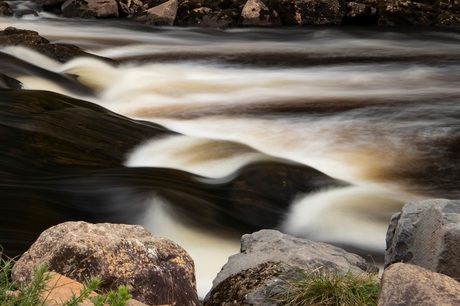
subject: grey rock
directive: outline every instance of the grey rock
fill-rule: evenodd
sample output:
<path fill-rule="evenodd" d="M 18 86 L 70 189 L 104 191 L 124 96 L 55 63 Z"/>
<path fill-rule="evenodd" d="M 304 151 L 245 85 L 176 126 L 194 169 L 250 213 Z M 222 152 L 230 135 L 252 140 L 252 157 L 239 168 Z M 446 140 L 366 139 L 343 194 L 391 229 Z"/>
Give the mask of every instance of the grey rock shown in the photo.
<path fill-rule="evenodd" d="M 317 269 L 324 269 L 344 274 L 349 273 L 360 275 L 367 273 L 374 273 L 378 271 L 376 267 L 367 263 L 364 259 L 354 254 L 349 253 L 340 248 L 328 244 L 306 240 L 287 235 L 275 230 L 262 230 L 256 233 L 244 235 L 241 241 L 241 252 L 230 257 L 228 263 L 224 266 L 215 279 L 211 290 L 204 300 L 204 305 L 231 305 L 235 301 L 236 305 L 270 305 L 268 301 L 270 289 L 280 280 L 280 276 L 287 274 L 298 268 L 309 271 Z"/>
<path fill-rule="evenodd" d="M 387 248 L 385 256 L 385 267 L 397 262 L 402 262 L 414 264 L 425 268 L 435 272 L 443 273 L 454 278 L 460 278 L 460 265 L 458 265 L 458 254 L 460 254 L 460 200 L 452 200 L 435 199 L 404 204 L 401 213 L 398 213 L 393 216 L 387 233 Z"/>
<path fill-rule="evenodd" d="M 118 6 L 116 0 L 66 0 L 62 5 L 61 9 L 63 18 L 64 16 L 69 18 L 76 17 L 89 19 L 94 18 L 99 18 L 118 17 Z"/>
<path fill-rule="evenodd" d="M 42 264 L 47 264 L 51 270 L 62 274 L 81 283 L 90 278 L 97 278 L 101 280 L 101 289 L 105 291 L 120 285 L 127 285 L 134 299 L 149 305 L 174 304 L 187 306 L 198 305 L 193 261 L 187 253 L 178 245 L 167 239 L 152 235 L 142 226 L 104 223 L 98 224 L 92 224 L 84 222 L 65 222 L 50 228 L 42 233 L 36 241 L 14 266 L 11 278 L 21 283 L 31 279 L 33 267 Z"/>
<path fill-rule="evenodd" d="M 139 14 L 133 16 L 132 19 L 149 25 L 164 26 L 173 26 L 177 15 L 177 12 L 179 4 L 178 0 L 170 0 L 166 2 L 154 7 L 147 10 Z"/>
<path fill-rule="evenodd" d="M 460 305 L 460 283 L 449 277 L 440 273 L 436 273 L 415 265 L 400 263 L 396 263 L 388 268 L 384 271 L 381 283 L 381 291 L 378 302 L 378 306 L 411 306 L 415 305 L 420 306 L 447 305 Z"/>
<path fill-rule="evenodd" d="M 240 19 L 238 24 L 245 26 L 275 26 L 282 25 L 278 14 L 275 10 L 269 8 L 260 0 L 248 0 L 244 6 L 242 10 Z"/>

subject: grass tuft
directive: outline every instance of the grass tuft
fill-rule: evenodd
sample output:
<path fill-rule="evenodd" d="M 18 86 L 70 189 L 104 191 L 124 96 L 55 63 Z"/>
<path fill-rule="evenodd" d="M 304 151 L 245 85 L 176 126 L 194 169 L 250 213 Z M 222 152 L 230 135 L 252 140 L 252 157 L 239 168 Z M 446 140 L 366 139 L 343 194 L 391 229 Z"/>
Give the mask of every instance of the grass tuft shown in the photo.
<path fill-rule="evenodd" d="M 322 269 L 316 269 L 312 271 L 307 271 L 297 268 L 288 273 L 279 281 L 271 287 L 269 296 L 271 300 L 275 301 L 278 305 L 289 306 L 302 306 L 306 305 L 317 306 L 372 306 L 377 304 L 380 287 L 379 283 L 375 279 L 375 275 L 357 276 L 350 273 L 342 274 Z"/>

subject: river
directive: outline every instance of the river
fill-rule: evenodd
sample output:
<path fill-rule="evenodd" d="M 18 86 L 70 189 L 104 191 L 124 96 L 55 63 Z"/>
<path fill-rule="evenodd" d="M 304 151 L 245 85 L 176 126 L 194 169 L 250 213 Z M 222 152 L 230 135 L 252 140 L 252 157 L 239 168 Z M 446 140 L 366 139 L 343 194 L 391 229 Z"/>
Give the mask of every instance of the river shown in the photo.
<path fill-rule="evenodd" d="M 115 67 L 97 59 L 81 58 L 62 64 L 21 47 L 6 47 L 0 51 L 47 70 L 53 75 L 70 74 L 78 76 L 78 81 L 94 91 L 94 95 L 81 94 L 51 78 L 29 72 L 15 75 L 26 90 L 48 90 L 94 103 L 129 118 L 157 123 L 176 133 L 147 141 L 134 147 L 125 155 L 123 164 L 128 168 L 143 167 L 177 169 L 211 180 L 229 179 L 242 167 L 262 161 L 282 161 L 311 167 L 344 184 L 317 189 L 313 192 L 295 194 L 275 228 L 297 236 L 338 244 L 365 254 L 382 254 L 385 249 L 385 235 L 389 219 L 406 202 L 429 198 L 460 198 L 460 32 L 430 29 L 327 27 L 268 29 L 242 29 L 218 30 L 191 28 L 155 28 L 126 22 L 68 20 L 46 15 L 20 19 L 0 18 L 0 30 L 10 26 L 37 31 L 52 42 L 75 44 L 90 53 L 118 60 L 121 64 Z M 224 237 L 205 227 L 195 228 L 171 213 L 175 206 L 158 195 L 149 198 L 148 210 L 136 222 L 145 226 L 153 233 L 169 237 L 185 248 L 196 261 L 199 295 L 204 296 L 216 274 L 229 256 L 239 251 L 239 239 Z M 18 218 L 14 222 L 21 223 L 20 217 L 2 214 L 2 218 Z M 92 188 L 99 188 L 96 180 Z"/>

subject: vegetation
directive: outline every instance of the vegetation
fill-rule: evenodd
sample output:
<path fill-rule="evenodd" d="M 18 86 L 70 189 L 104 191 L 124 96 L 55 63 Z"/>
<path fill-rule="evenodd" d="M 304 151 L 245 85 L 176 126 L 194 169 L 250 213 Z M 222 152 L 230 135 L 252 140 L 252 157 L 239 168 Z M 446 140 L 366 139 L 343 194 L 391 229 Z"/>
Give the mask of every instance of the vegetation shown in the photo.
<path fill-rule="evenodd" d="M 311 271 L 306 271 L 299 269 L 294 269 L 284 277 L 275 285 L 270 289 L 270 298 L 278 303 L 278 305 L 289 306 L 302 306 L 306 305 L 319 306 L 372 306 L 377 304 L 380 287 L 379 283 L 374 280 L 375 275 L 360 276 L 356 276 L 350 273 L 344 274 L 340 274 L 337 272 L 331 272 L 324 269 L 318 269 Z"/>
<path fill-rule="evenodd" d="M 14 262 L 11 258 L 10 260 L 0 259 L 0 305 L 5 306 L 33 306 L 46 305 L 46 292 L 51 289 L 47 284 L 51 277 L 48 269 L 46 265 L 38 266 L 34 271 L 34 279 L 27 284 L 21 285 L 11 280 L 10 275 Z M 79 305 L 85 300 L 91 301 L 96 306 L 108 305 L 117 306 L 124 306 L 131 297 L 126 286 L 119 286 L 116 291 L 112 290 L 105 294 L 92 295 L 92 292 L 98 292 L 98 288 L 100 281 L 96 279 L 92 279 L 85 283 L 79 294 L 73 294 L 68 300 L 62 301 L 61 306 L 75 306 Z"/>

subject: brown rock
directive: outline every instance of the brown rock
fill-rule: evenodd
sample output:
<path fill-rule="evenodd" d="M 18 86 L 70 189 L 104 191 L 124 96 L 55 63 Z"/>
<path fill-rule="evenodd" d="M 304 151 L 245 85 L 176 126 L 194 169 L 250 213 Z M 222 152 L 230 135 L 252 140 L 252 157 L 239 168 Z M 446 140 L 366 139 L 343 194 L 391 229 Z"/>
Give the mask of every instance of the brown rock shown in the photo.
<path fill-rule="evenodd" d="M 12 275 L 13 279 L 20 282 L 31 280 L 33 267 L 42 264 L 47 264 L 51 270 L 60 273 L 78 281 L 83 282 L 90 278 L 97 278 L 101 280 L 100 288 L 105 291 L 121 285 L 127 285 L 134 298 L 144 303 L 154 305 L 162 304 L 197 305 L 198 301 L 196 289 L 193 261 L 182 248 L 170 240 L 152 235 L 141 226 L 103 223 L 104 224 L 92 224 L 84 222 L 66 222 L 55 226 L 43 232 L 37 240 L 25 254 L 15 264 Z"/>
<path fill-rule="evenodd" d="M 429 271 L 421 267 L 409 264 L 398 263 L 391 266 L 384 271 L 381 283 L 381 291 L 378 303 L 378 306 L 411 306 L 415 305 L 420 306 L 460 305 L 460 284 L 453 279 L 445 275 Z"/>
<path fill-rule="evenodd" d="M 281 1 L 276 1 L 269 6 L 273 8 L 280 14 L 282 23 L 288 25 L 337 25 L 341 24 L 345 13 L 339 1 L 340 0 L 279 0 Z"/>
<path fill-rule="evenodd" d="M 277 12 L 273 10 L 268 8 L 261 0 L 248 0 L 244 6 L 242 11 L 241 16 L 239 23 L 244 26 L 272 26 L 281 25 L 281 21 Z"/>
<path fill-rule="evenodd" d="M 151 25 L 164 26 L 172 26 L 176 18 L 178 8 L 179 4 L 178 0 L 171 0 L 147 10 L 140 14 L 133 17 L 134 20 L 139 21 L 143 23 Z"/>
<path fill-rule="evenodd" d="M 62 16 L 71 18 L 72 17 L 86 18 L 90 19 L 92 18 L 96 18 L 119 17 L 117 1 L 113 0 L 67 0 L 61 7 L 62 12 Z"/>

